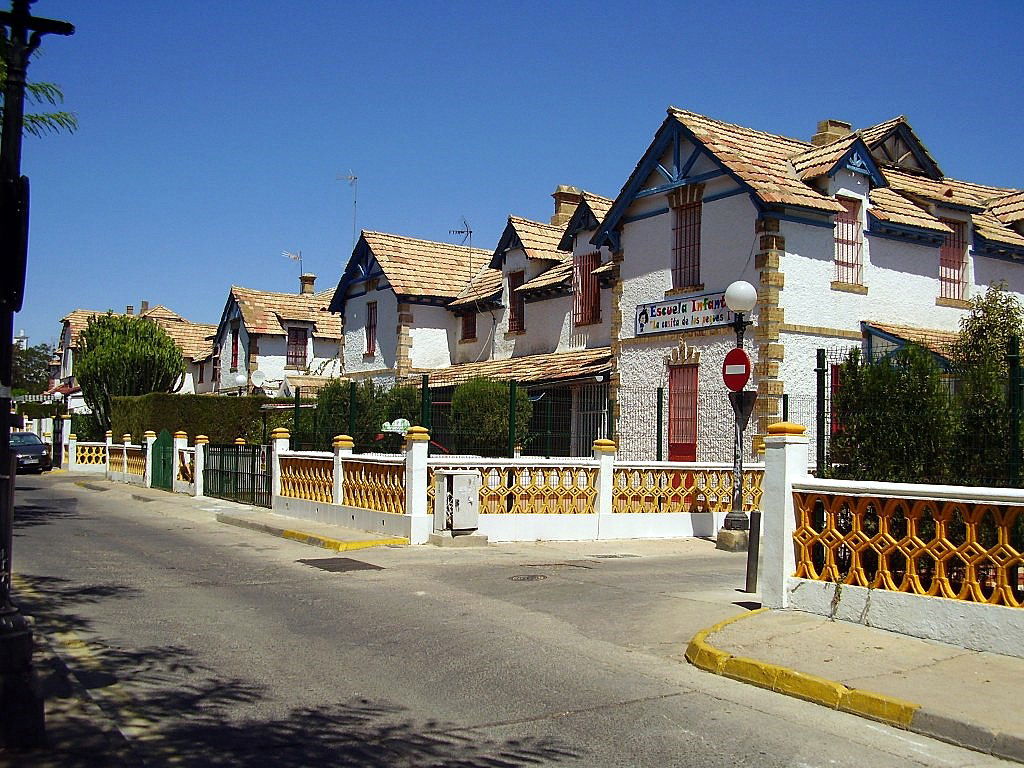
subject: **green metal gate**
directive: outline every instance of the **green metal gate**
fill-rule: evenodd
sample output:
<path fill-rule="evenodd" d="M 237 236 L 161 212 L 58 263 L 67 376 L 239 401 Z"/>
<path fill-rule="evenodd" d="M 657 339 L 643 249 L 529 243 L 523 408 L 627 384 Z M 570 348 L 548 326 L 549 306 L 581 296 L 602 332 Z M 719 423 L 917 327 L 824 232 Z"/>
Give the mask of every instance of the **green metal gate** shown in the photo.
<path fill-rule="evenodd" d="M 271 507 L 272 481 L 271 475 L 272 461 L 271 447 L 264 445 L 207 445 L 204 466 L 204 491 L 205 495 L 267 508 Z"/>
<path fill-rule="evenodd" d="M 173 454 L 174 448 L 172 435 L 167 429 L 163 429 L 152 445 L 152 487 L 170 491 L 173 490 Z"/>

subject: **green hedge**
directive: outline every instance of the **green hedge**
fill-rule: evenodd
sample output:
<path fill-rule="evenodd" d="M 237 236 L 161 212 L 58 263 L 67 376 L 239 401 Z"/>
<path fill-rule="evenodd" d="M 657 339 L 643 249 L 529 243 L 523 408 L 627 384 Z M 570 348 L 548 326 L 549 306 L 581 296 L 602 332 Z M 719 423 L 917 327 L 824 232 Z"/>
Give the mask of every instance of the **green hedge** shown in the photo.
<path fill-rule="evenodd" d="M 16 409 L 18 413 L 24 416 L 26 420 L 42 418 L 52 418 L 58 415 L 65 413 L 65 408 L 62 402 L 21 402 L 16 404 Z"/>
<path fill-rule="evenodd" d="M 230 443 L 242 436 L 249 442 L 261 442 L 265 411 L 259 410 L 262 404 L 289 402 L 265 397 L 232 397 L 152 393 L 140 396 L 113 398 L 111 427 L 115 441 L 127 432 L 137 441 L 148 429 L 158 433 L 165 428 L 172 432 L 183 429 L 192 440 L 197 434 L 205 434 L 214 445 Z M 269 426 L 290 426 L 291 411 L 269 412 L 267 417 Z"/>

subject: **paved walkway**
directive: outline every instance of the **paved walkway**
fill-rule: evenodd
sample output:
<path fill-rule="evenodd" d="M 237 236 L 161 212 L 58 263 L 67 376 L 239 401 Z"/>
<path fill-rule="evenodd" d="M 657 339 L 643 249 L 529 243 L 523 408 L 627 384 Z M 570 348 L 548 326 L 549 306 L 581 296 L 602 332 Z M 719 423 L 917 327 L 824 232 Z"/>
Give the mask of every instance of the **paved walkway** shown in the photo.
<path fill-rule="evenodd" d="M 741 615 L 698 633 L 687 650 L 687 658 L 702 669 L 764 688 L 858 714 L 947 742 L 1024 763 L 1024 715 L 1019 704 L 1024 685 L 1024 659 L 968 650 L 963 648 L 800 612 L 763 610 Z"/>

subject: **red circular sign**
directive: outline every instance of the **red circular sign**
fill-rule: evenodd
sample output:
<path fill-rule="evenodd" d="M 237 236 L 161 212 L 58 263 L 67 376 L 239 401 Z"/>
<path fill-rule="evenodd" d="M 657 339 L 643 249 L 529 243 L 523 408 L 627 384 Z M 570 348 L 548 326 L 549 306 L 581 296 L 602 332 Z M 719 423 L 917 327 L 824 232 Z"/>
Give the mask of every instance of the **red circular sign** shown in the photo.
<path fill-rule="evenodd" d="M 730 391 L 737 392 L 742 390 L 749 380 L 751 372 L 751 360 L 742 348 L 734 348 L 729 350 L 724 359 L 722 372 L 725 385 Z"/>

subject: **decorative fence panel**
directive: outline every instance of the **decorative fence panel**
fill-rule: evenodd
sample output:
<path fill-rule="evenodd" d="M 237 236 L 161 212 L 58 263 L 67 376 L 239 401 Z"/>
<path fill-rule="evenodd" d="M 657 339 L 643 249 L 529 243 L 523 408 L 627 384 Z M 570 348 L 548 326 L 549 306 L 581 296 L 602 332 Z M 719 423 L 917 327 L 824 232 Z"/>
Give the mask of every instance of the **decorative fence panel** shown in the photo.
<path fill-rule="evenodd" d="M 209 496 L 270 508 L 272 493 L 272 454 L 269 446 L 257 445 L 207 445 L 206 450 L 203 477 L 204 493 Z"/>
<path fill-rule="evenodd" d="M 333 496 L 333 457 L 329 455 L 320 455 L 309 453 L 294 453 L 279 456 L 281 496 L 320 502 L 331 503 Z"/>
<path fill-rule="evenodd" d="M 110 448 L 109 467 L 110 473 L 125 473 L 125 453 L 122 446 L 114 445 Z"/>
<path fill-rule="evenodd" d="M 674 513 L 711 512 L 726 513 L 732 509 L 733 476 L 731 467 L 690 465 L 664 462 L 656 464 L 617 462 L 613 477 L 613 513 Z M 743 509 L 748 512 L 761 506 L 763 468 L 744 469 L 743 478 Z"/>
<path fill-rule="evenodd" d="M 178 451 L 178 461 L 177 480 L 189 484 L 193 484 L 195 475 L 195 448 L 185 448 Z"/>
<path fill-rule="evenodd" d="M 343 459 L 343 476 L 342 503 L 354 507 L 395 514 L 405 514 L 406 494 L 405 462 L 403 458 L 391 461 L 375 460 L 359 459 Z"/>
<path fill-rule="evenodd" d="M 105 443 L 90 443 L 78 442 L 76 445 L 76 451 L 75 464 L 82 466 L 105 466 L 107 462 L 107 451 Z"/>
<path fill-rule="evenodd" d="M 562 461 L 543 462 L 537 460 L 521 461 L 481 460 L 466 459 L 432 463 L 427 467 L 428 511 L 433 512 L 434 488 L 434 469 L 478 469 L 481 476 L 480 503 L 479 510 L 481 514 L 590 514 L 596 512 L 598 467 L 597 462 L 582 460 L 569 463 Z"/>
<path fill-rule="evenodd" d="M 796 516 L 796 577 L 907 593 L 1011 607 L 1024 607 L 1024 506 L 976 501 L 889 497 L 882 495 L 855 495 L 796 487 L 793 494 Z"/>
<path fill-rule="evenodd" d="M 140 476 L 144 476 L 146 467 L 146 448 L 138 446 L 130 446 L 125 449 L 125 461 L 126 467 L 125 471 L 129 474 Z"/>

